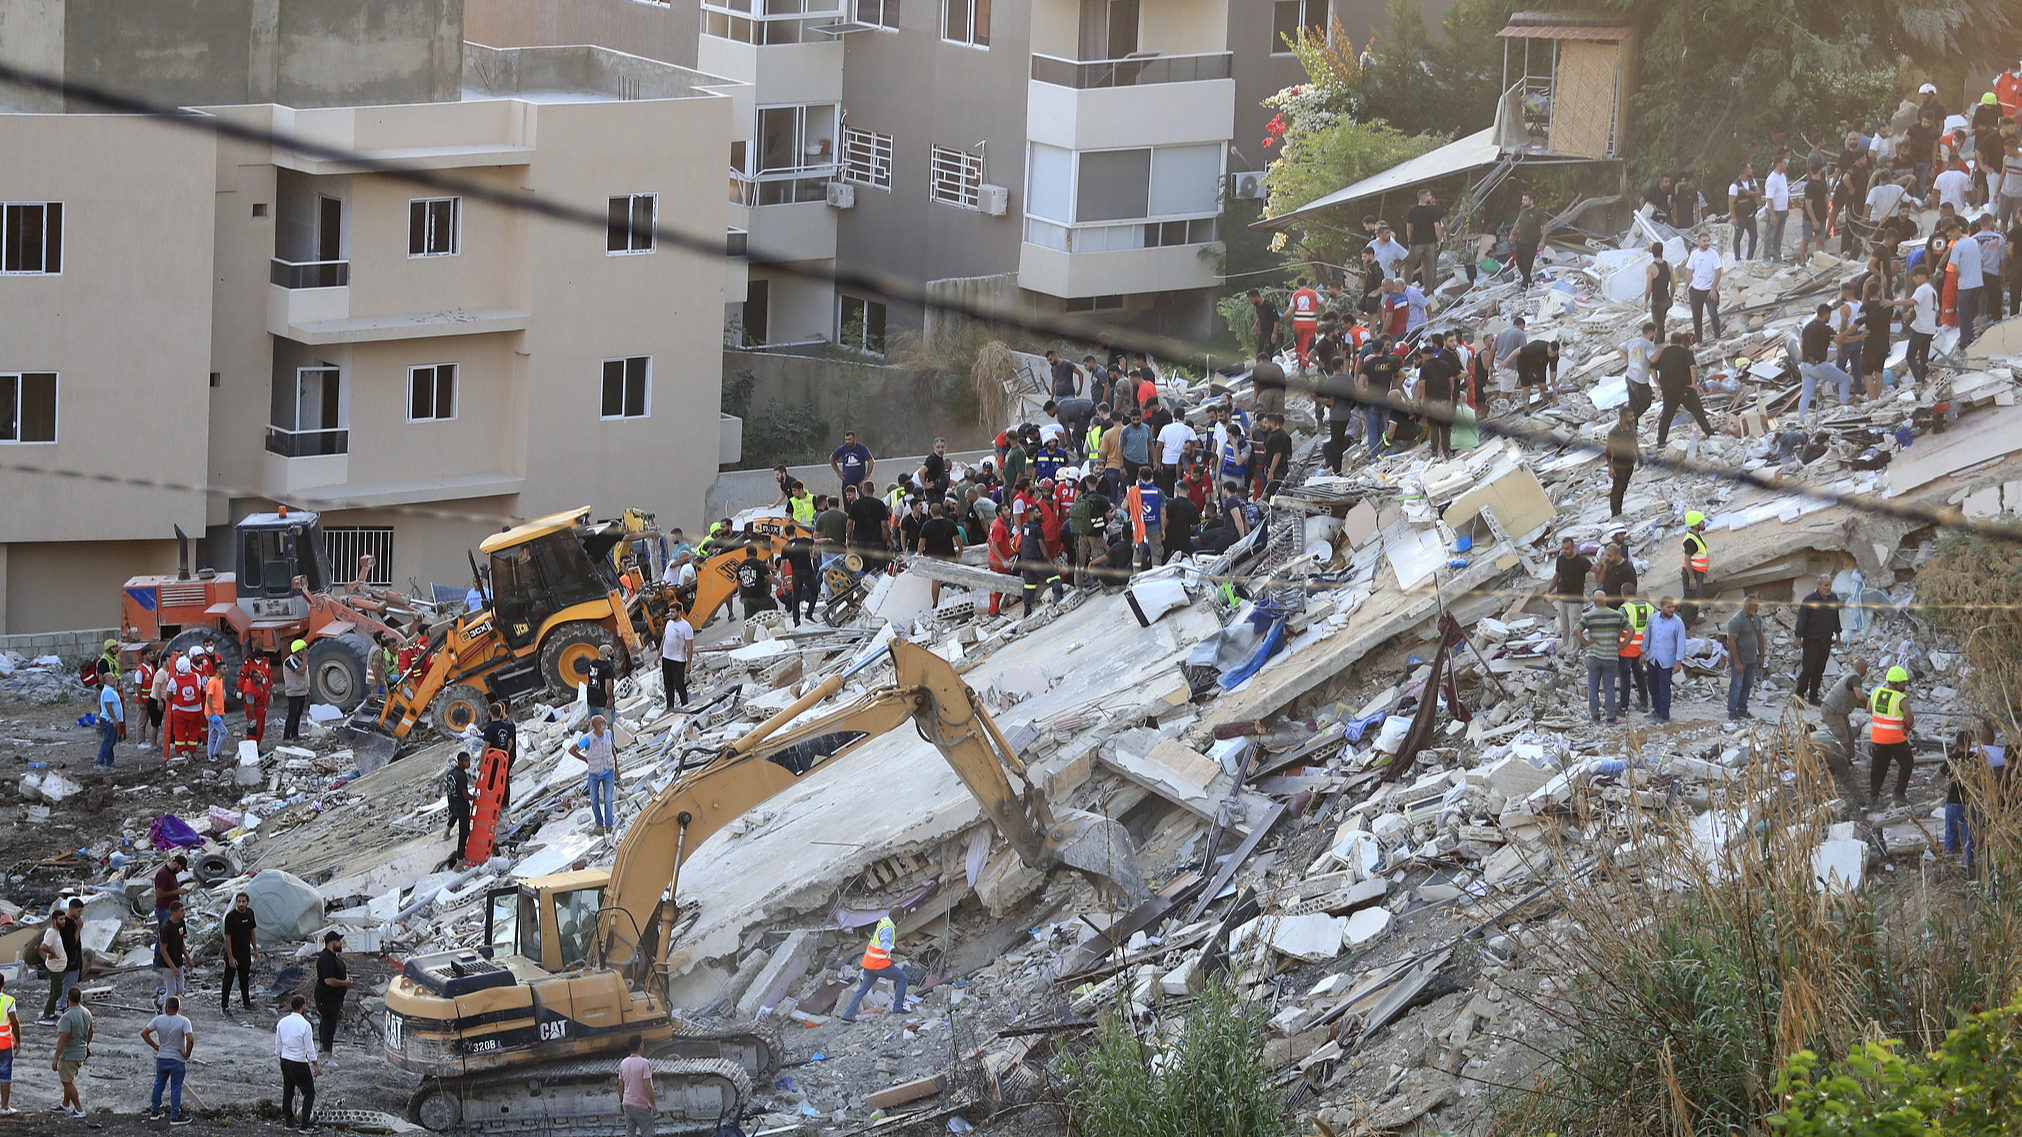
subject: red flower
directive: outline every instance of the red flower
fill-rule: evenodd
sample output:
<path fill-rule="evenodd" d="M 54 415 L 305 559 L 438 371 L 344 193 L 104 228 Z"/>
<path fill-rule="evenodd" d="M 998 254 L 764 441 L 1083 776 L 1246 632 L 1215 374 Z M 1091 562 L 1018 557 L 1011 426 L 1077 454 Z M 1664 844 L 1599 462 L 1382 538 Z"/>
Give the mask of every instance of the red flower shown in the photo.
<path fill-rule="evenodd" d="M 1261 140 L 1261 145 L 1267 148 L 1275 145 L 1275 138 L 1267 136 Z"/>

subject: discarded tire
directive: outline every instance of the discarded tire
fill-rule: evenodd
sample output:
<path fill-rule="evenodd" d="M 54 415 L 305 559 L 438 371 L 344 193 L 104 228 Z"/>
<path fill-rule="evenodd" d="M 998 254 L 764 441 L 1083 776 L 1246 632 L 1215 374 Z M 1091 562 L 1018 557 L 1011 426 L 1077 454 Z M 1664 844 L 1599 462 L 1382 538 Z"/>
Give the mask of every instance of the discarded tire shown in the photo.
<path fill-rule="evenodd" d="M 228 854 L 220 852 L 209 852 L 196 855 L 190 869 L 196 882 L 209 888 L 239 875 L 240 867 L 234 858 Z"/>

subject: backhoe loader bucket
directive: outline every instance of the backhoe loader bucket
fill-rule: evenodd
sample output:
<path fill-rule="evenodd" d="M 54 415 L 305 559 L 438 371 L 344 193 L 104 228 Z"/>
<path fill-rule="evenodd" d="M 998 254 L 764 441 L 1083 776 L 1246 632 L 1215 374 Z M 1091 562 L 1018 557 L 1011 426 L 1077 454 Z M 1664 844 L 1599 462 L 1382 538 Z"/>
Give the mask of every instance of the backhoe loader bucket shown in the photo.
<path fill-rule="evenodd" d="M 1102 815 L 1080 810 L 1060 809 L 1055 814 L 1056 825 L 1048 835 L 1049 850 L 1060 862 L 1082 873 L 1098 888 L 1121 898 L 1128 907 L 1135 907 L 1149 898 L 1149 891 L 1138 870 L 1136 847 L 1122 823 Z"/>
<path fill-rule="evenodd" d="M 379 725 L 378 710 L 369 704 L 363 705 L 336 729 L 340 740 L 353 749 L 361 774 L 370 773 L 392 761 L 401 743 Z"/>

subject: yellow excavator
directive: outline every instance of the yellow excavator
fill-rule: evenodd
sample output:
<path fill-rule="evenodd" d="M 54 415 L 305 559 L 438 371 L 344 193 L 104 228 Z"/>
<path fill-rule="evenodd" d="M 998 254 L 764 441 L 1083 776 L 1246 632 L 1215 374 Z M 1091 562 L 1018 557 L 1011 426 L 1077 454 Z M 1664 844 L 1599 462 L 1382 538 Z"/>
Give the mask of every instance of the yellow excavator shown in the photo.
<path fill-rule="evenodd" d="M 483 947 L 411 957 L 385 993 L 385 1054 L 390 1064 L 424 1079 L 410 1101 L 409 1119 L 435 1132 L 592 1134 L 617 1131 L 615 1073 L 629 1035 L 643 1035 L 653 1067 L 660 1132 L 707 1130 L 741 1115 L 753 1083 L 769 1084 L 783 1061 L 778 1034 L 758 1024 L 705 1031 L 675 1024 L 664 996 L 677 910 L 675 897 L 684 860 L 708 836 L 809 773 L 907 721 L 936 746 L 1022 860 L 1038 872 L 1071 867 L 1129 905 L 1147 898 L 1131 840 L 1119 822 L 1089 812 L 1052 808 L 1007 740 L 951 665 L 923 647 L 898 639 L 889 646 L 895 682 L 783 733 L 783 728 L 885 654 L 877 652 L 817 685 L 788 707 L 661 791 L 627 830 L 610 867 L 526 879 L 488 894 Z"/>

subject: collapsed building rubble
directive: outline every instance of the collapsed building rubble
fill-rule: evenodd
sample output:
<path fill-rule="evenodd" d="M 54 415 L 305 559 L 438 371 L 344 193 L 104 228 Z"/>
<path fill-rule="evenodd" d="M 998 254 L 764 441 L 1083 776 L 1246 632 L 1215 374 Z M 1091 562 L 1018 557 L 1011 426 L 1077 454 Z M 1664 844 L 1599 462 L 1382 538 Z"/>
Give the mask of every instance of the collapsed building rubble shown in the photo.
<path fill-rule="evenodd" d="M 366 774 L 323 724 L 301 745 L 245 746 L 226 764 L 169 764 L 176 814 L 210 837 L 192 858 L 192 922 L 201 959 L 233 894 L 251 892 L 281 981 L 334 928 L 356 954 L 383 961 L 346 1037 L 376 1048 L 385 982 L 411 956 L 486 947 L 487 896 L 512 881 L 609 863 L 631 821 L 676 780 L 838 674 L 850 678 L 804 715 L 821 715 L 891 680 L 885 646 L 902 637 L 955 664 L 1050 801 L 1123 821 L 1153 895 L 1128 908 L 1070 876 L 1045 877 L 1020 861 L 932 743 L 905 730 L 877 735 L 753 807 L 687 856 L 661 984 L 678 1018 L 697 1027 L 756 1020 L 786 1028 L 784 1067 L 752 1088 L 750 1131 L 883 1132 L 907 1123 L 952 1128 L 1047 1096 L 1048 1059 L 1109 1008 L 1170 1015 L 1222 972 L 1270 1007 L 1266 1052 L 1295 1110 L 1337 1132 L 1463 1122 L 1482 1106 L 1481 1083 L 1518 1084 L 1537 1058 L 1515 1040 L 1533 1028 L 1530 903 L 1596 859 L 1655 855 L 1643 819 L 1668 818 L 1715 858 L 1742 826 L 1722 794 L 1775 757 L 1763 729 L 1724 716 L 1724 616 L 1746 595 L 1770 599 L 1774 662 L 1759 699 L 1773 706 L 1792 689 L 1792 608 L 1823 571 L 1847 598 L 1852 652 L 1909 666 L 1930 705 L 1956 710 L 1961 665 L 1906 609 L 1935 530 L 1838 501 L 1687 471 L 1638 478 L 1613 518 L 1599 442 L 1622 395 L 1620 346 L 1643 315 L 1621 278 L 1642 279 L 1636 257 L 1608 249 L 1546 259 L 1541 290 L 1478 285 L 1443 315 L 1482 331 L 1519 312 L 1566 345 L 1561 394 L 1531 438 L 1499 437 L 1440 462 L 1416 450 L 1325 473 L 1311 404 L 1292 396 L 1296 473 L 1268 507 L 1266 527 L 1219 557 L 1198 556 L 1019 615 L 989 615 L 983 595 L 1009 580 L 976 565 L 915 561 L 869 585 L 851 625 L 793 629 L 775 612 L 706 628 L 691 669 L 692 703 L 670 707 L 654 670 L 625 677 L 613 712 L 621 771 L 614 833 L 591 824 L 583 761 L 567 752 L 588 717 L 587 701 L 520 708 L 510 804 L 489 862 L 450 868 L 441 772 L 472 739 L 437 740 Z M 1957 428 L 1940 435 L 1927 390 L 1825 412 L 1822 448 L 1778 429 L 1790 400 L 1781 342 L 1839 266 L 1822 255 L 1799 269 L 1740 268 L 1722 358 L 1755 358 L 1723 413 L 1731 433 L 1672 442 L 1669 453 L 1731 470 L 1786 471 L 1826 490 L 1978 515 L 2011 512 L 2022 497 L 2015 324 L 1997 326 L 1950 388 Z M 1625 535 L 1644 598 L 1678 592 L 1677 548 L 1687 510 L 1706 512 L 1718 569 L 1677 690 L 1676 722 L 1661 730 L 1590 724 L 1547 600 L 1551 546 Z M 65 859 L 9 870 L 38 903 L 1 909 L 21 930 L 0 936 L 0 959 L 19 980 L 49 903 L 85 896 L 90 963 L 109 977 L 150 965 L 151 814 L 129 814 Z M 1930 855 L 1930 823 L 1902 810 L 1837 823 L 1811 851 L 1822 887 L 1853 887 L 1882 867 Z M 840 1022 L 867 929 L 889 915 L 914 979 L 905 1008 L 874 987 L 856 1024 Z M 106 791 L 78 770 L 21 770 L 15 825 L 40 826 Z M 413 1085 L 383 1069 L 352 1101 L 398 1115 Z"/>

